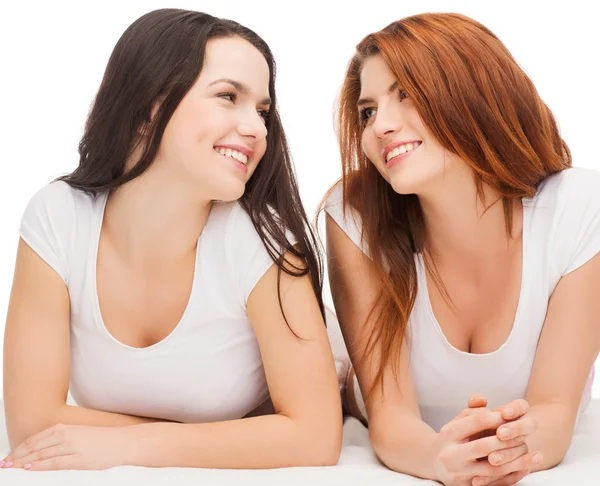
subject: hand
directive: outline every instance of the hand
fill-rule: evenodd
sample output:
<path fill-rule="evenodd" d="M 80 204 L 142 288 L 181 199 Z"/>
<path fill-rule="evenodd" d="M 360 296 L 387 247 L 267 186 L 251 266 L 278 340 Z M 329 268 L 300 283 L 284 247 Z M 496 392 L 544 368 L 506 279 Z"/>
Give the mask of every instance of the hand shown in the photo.
<path fill-rule="evenodd" d="M 475 413 L 477 409 L 486 408 L 488 404 L 487 399 L 483 395 L 475 394 L 469 398 L 467 408 L 463 410 L 459 416 L 467 416 Z M 496 434 L 496 429 L 488 429 L 477 433 L 470 437 L 469 440 L 475 440 L 486 437 L 492 436 Z"/>
<path fill-rule="evenodd" d="M 525 400 L 519 399 L 508 404 L 494 409 L 495 412 L 500 412 L 503 419 L 507 422 L 517 421 L 515 425 L 504 425 L 495 430 L 484 431 L 486 436 L 498 434 L 499 439 L 505 441 L 521 436 L 525 439 L 525 437 L 537 429 L 536 425 L 531 417 L 523 417 L 529 409 L 529 405 Z M 529 474 L 530 470 L 522 470 L 503 477 L 476 477 L 473 481 L 473 486 L 502 486 L 515 484 Z M 525 442 L 522 448 L 506 448 L 490 455 L 487 459 L 491 465 L 499 466 L 515 460 L 521 455 L 528 453 L 528 448 Z M 472 413 L 478 408 L 487 406 L 487 400 L 480 395 L 473 395 L 470 399 L 468 405 Z M 502 438 L 500 431 L 507 427 L 515 432 L 510 434 L 506 440 Z M 532 464 L 539 464 L 543 458 L 541 453 L 532 455 Z"/>
<path fill-rule="evenodd" d="M 124 458 L 126 449 L 124 427 L 100 427 L 58 424 L 43 431 L 27 439 L 13 450 L 4 460 L 7 465 L 12 463 L 12 467 L 33 470 L 53 470 L 76 469 L 80 470 L 97 469 L 105 469 L 124 464 Z"/>
<path fill-rule="evenodd" d="M 436 459 L 434 465 L 437 479 L 447 486 L 479 486 L 472 481 L 477 478 L 494 481 L 502 481 L 497 484 L 514 484 L 516 477 L 531 468 L 532 456 L 524 448 L 524 440 L 521 436 L 506 441 L 500 440 L 496 435 L 480 438 L 472 441 L 468 439 L 486 430 L 495 430 L 506 422 L 499 411 L 492 411 L 480 407 L 476 410 L 465 409 L 458 416 L 443 427 L 438 435 Z M 478 461 L 497 451 L 506 449 L 517 452 L 516 457 L 501 465 L 493 465 L 486 461 Z"/>

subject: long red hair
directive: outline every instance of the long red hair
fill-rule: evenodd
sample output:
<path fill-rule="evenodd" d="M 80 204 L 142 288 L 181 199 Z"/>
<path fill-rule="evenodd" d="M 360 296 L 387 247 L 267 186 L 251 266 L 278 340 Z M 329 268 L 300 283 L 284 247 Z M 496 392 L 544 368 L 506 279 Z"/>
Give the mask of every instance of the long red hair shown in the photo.
<path fill-rule="evenodd" d="M 570 151 L 560 135 L 554 116 L 538 94 L 533 84 L 498 38 L 487 27 L 460 14 L 423 14 L 405 18 L 389 25 L 381 31 L 369 35 L 359 43 L 347 71 L 340 97 L 338 125 L 343 177 L 344 209 L 351 207 L 362 219 L 362 236 L 380 278 L 380 294 L 367 320 L 368 341 L 362 359 L 371 356 L 376 345 L 381 356 L 372 390 L 383 383 L 383 372 L 391 358 L 394 371 L 417 294 L 417 279 L 415 253 L 424 253 L 429 271 L 432 265 L 425 246 L 426 227 L 417 195 L 398 195 L 363 154 L 360 137 L 364 128 L 357 105 L 361 88 L 360 75 L 364 60 L 371 55 L 380 55 L 394 75 L 402 89 L 413 102 L 425 126 L 443 147 L 467 163 L 474 172 L 479 197 L 483 198 L 483 185 L 487 184 L 499 192 L 503 202 L 507 233 L 511 235 L 513 206 L 520 198 L 534 196 L 540 182 L 550 175 L 571 166 Z"/>

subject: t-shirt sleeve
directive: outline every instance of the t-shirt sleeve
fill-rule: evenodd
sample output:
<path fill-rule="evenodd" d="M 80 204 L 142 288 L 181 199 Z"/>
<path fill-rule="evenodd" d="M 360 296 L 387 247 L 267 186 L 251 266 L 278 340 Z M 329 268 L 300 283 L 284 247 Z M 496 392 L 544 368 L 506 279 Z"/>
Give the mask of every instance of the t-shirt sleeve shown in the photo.
<path fill-rule="evenodd" d="M 236 204 L 230 216 L 227 231 L 228 235 L 226 240 L 229 244 L 229 260 L 232 264 L 231 274 L 238 287 L 238 292 L 243 305 L 246 306 L 249 296 L 256 285 L 271 266 L 276 263 L 272 259 L 246 211 L 240 206 Z M 289 230 L 286 235 L 290 245 L 296 244 L 296 240 Z M 284 252 L 279 246 L 274 247 L 279 251 Z"/>
<path fill-rule="evenodd" d="M 560 207 L 559 216 L 560 220 L 557 228 L 557 244 L 556 248 L 563 276 L 580 267 L 600 252 L 600 172 L 586 169 L 568 169 L 565 174 L 565 179 L 561 185 L 558 203 Z"/>
<path fill-rule="evenodd" d="M 74 202 L 71 188 L 63 181 L 51 183 L 37 192 L 29 202 L 22 217 L 19 232 L 21 237 L 61 278 L 67 285 L 68 279 L 68 257 L 74 213 Z"/>
<path fill-rule="evenodd" d="M 362 240 L 362 226 L 360 216 L 348 206 L 344 212 L 343 203 L 343 194 L 342 185 L 340 181 L 332 190 L 326 200 L 324 208 L 326 212 L 362 252 L 368 255 L 366 245 Z"/>

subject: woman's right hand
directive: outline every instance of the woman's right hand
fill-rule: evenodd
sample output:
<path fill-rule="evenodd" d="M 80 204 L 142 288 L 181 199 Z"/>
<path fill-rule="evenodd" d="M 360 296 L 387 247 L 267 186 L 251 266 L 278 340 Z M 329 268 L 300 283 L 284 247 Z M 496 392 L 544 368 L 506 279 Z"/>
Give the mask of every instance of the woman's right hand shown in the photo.
<path fill-rule="evenodd" d="M 493 486 L 502 486 L 514 484 L 524 477 L 533 466 L 533 453 L 529 453 L 523 437 L 518 437 L 509 441 L 502 441 L 495 435 L 483 437 L 474 440 L 470 438 L 489 430 L 495 430 L 506 422 L 499 411 L 491 411 L 486 408 L 467 408 L 440 430 L 437 441 L 434 468 L 437 480 L 448 486 L 478 486 L 477 481 L 492 480 Z M 500 449 L 506 461 L 501 465 L 492 465 L 487 459 L 489 455 Z M 472 480 L 477 476 L 481 477 L 476 481 Z"/>

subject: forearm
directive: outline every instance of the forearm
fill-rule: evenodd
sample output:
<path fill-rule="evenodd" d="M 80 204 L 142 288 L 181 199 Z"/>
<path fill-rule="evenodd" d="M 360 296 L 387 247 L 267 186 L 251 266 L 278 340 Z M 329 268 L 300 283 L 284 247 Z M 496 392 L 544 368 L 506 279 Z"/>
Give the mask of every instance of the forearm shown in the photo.
<path fill-rule="evenodd" d="M 438 435 L 435 431 L 412 412 L 403 408 L 395 408 L 381 412 L 375 421 L 370 421 L 369 429 L 371 441 L 378 457 L 386 466 L 395 471 L 425 479 L 436 480 L 434 469 L 436 446 Z"/>
<path fill-rule="evenodd" d="M 530 451 L 539 451 L 543 453 L 543 460 L 536 468 L 536 470 L 543 470 L 551 468 L 559 464 L 564 457 L 570 445 L 572 437 L 575 421 L 575 417 L 572 411 L 565 405 L 558 403 L 545 403 L 537 405 L 531 407 L 528 414 L 535 418 L 538 426 L 536 431 L 529 436 L 526 441 Z"/>
<path fill-rule="evenodd" d="M 129 460 L 125 463 L 132 465 L 155 467 L 188 467 L 242 469 L 273 468 L 296 466 L 322 466 L 335 465 L 338 460 L 341 447 L 341 424 L 331 424 L 325 427 L 309 427 L 283 415 L 276 414 L 215 423 L 195 424 L 160 423 L 136 425 L 123 430 L 127 435 L 126 440 L 131 444 Z"/>
<path fill-rule="evenodd" d="M 79 425 L 110 427 L 123 427 L 147 423 L 163 421 L 158 419 L 139 417 L 116 413 L 100 411 L 71 405 L 64 404 L 54 409 L 38 414 L 38 418 L 24 417 L 20 420 L 17 420 L 13 427 L 9 427 L 10 432 L 9 437 L 9 441 L 11 449 L 17 446 L 26 439 L 56 424 Z"/>
<path fill-rule="evenodd" d="M 102 411 L 76 406 L 65 405 L 57 411 L 56 418 L 56 423 L 76 425 L 98 426 L 107 427 L 123 427 L 141 424 L 159 422 L 165 422 L 165 420 L 154 418 L 150 418 Z"/>

